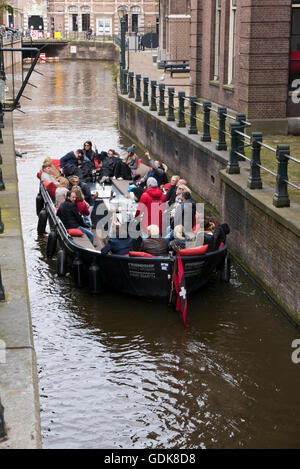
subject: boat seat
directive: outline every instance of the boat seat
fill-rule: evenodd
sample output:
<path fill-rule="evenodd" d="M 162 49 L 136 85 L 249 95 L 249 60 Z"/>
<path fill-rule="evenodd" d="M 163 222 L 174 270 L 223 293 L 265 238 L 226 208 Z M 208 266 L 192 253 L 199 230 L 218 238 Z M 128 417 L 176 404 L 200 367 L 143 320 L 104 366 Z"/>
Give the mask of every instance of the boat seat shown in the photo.
<path fill-rule="evenodd" d="M 96 251 L 97 250 L 93 245 L 86 234 L 84 232 L 83 236 L 77 237 L 72 237 L 73 242 L 81 247 L 92 250 Z"/>

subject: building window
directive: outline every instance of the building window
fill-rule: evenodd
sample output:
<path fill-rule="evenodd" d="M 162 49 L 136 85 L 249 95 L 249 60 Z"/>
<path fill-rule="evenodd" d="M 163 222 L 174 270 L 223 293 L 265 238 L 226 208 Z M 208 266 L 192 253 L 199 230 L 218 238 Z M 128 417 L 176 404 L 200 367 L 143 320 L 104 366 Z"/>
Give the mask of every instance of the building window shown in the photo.
<path fill-rule="evenodd" d="M 236 62 L 235 58 L 236 38 L 236 10 L 237 0 L 230 0 L 231 5 L 230 6 L 230 16 L 229 39 L 229 48 L 228 71 L 228 84 L 234 84 L 235 66 L 235 62 Z"/>
<path fill-rule="evenodd" d="M 293 85 L 294 80 L 300 80 L 300 0 L 298 1 L 293 1 L 292 16 L 291 33 L 290 56 L 290 77 L 289 81 L 290 89 L 298 87 L 300 83 L 294 83 Z"/>
<path fill-rule="evenodd" d="M 215 23 L 215 30 L 214 51 L 214 67 L 213 80 L 218 81 L 219 81 L 220 77 L 220 55 L 221 23 L 221 0 L 216 0 Z"/>
<path fill-rule="evenodd" d="M 82 16 L 82 31 L 88 31 L 88 30 L 90 26 L 90 14 L 86 13 L 83 13 Z"/>
<path fill-rule="evenodd" d="M 103 34 L 110 35 L 112 34 L 112 19 L 110 18 L 97 18 L 96 23 L 96 34 L 101 35 L 105 35 Z"/>

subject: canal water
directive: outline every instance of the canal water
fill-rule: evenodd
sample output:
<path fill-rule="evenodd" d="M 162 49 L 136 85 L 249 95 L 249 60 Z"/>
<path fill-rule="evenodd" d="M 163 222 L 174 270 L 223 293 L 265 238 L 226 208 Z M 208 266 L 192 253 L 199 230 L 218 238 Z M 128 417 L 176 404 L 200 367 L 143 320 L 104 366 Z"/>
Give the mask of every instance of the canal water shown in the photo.
<path fill-rule="evenodd" d="M 35 347 L 37 355 L 43 444 L 44 448 L 183 448 L 300 448 L 300 365 L 292 362 L 292 341 L 300 337 L 300 333 L 287 319 L 279 309 L 239 266 L 233 263 L 231 282 L 227 285 L 212 281 L 202 291 L 188 299 L 188 329 L 184 328 L 181 317 L 166 305 L 109 293 L 94 298 L 87 290 L 76 290 L 71 278 L 57 278 L 55 260 L 48 261 L 45 254 L 46 236 L 38 239 L 36 229 L 35 198 L 38 191 L 38 181 L 35 176 L 46 156 L 59 158 L 67 152 L 81 147 L 85 139 L 91 139 L 100 150 L 114 149 L 123 151 L 130 143 L 118 132 L 116 90 L 111 67 L 103 64 L 73 61 L 38 66 L 45 76 L 35 75 L 33 83 L 39 87 L 26 90 L 26 94 L 33 101 L 23 100 L 22 107 L 26 114 L 14 112 L 14 124 L 16 148 L 28 154 L 17 161 L 20 200 Z"/>

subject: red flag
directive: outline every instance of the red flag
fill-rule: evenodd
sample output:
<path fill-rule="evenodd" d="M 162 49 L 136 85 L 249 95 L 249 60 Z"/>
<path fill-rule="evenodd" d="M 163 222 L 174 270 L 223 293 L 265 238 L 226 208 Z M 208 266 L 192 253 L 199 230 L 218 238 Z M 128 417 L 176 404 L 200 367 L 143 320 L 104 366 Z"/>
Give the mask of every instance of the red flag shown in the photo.
<path fill-rule="evenodd" d="M 183 314 L 183 319 L 185 327 L 187 327 L 186 321 L 187 309 L 187 293 L 185 285 L 184 269 L 183 269 L 181 257 L 179 253 L 177 253 L 177 258 L 175 262 L 175 266 L 173 276 L 173 287 L 176 292 L 176 311 L 181 311 Z M 172 299 L 175 300 L 174 296 Z"/>

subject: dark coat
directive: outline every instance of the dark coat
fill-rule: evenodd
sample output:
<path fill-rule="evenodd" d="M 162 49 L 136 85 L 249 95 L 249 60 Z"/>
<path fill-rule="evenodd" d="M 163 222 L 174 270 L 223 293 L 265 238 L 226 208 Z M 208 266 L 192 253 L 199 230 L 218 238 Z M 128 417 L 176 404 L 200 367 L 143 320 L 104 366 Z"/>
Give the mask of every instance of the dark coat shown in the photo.
<path fill-rule="evenodd" d="M 177 187 L 176 185 L 171 185 L 171 186 L 166 195 L 166 198 L 169 206 L 173 205 L 175 202 Z"/>
<path fill-rule="evenodd" d="M 131 238 L 125 238 L 127 239 L 119 238 L 110 238 L 107 245 L 102 249 L 101 250 L 102 255 L 103 254 L 107 254 L 110 250 L 114 254 L 123 255 L 128 254 L 129 251 L 133 249 L 132 240 Z"/>
<path fill-rule="evenodd" d="M 165 239 L 159 238 L 148 238 L 144 240 L 143 240 L 140 247 L 140 251 L 148 253 L 153 255 L 154 256 L 167 256 L 169 251 L 167 243 Z"/>
<path fill-rule="evenodd" d="M 78 166 L 78 160 L 76 157 L 74 152 L 72 151 L 70 152 L 69 152 L 61 158 L 60 159 L 60 168 L 65 168 L 73 165 Z"/>
<path fill-rule="evenodd" d="M 66 199 L 66 201 L 61 204 L 57 212 L 57 216 L 61 219 L 66 229 L 78 228 L 78 226 L 85 226 L 84 222 L 82 218 L 77 209 L 76 204 L 71 201 L 70 199 Z"/>

